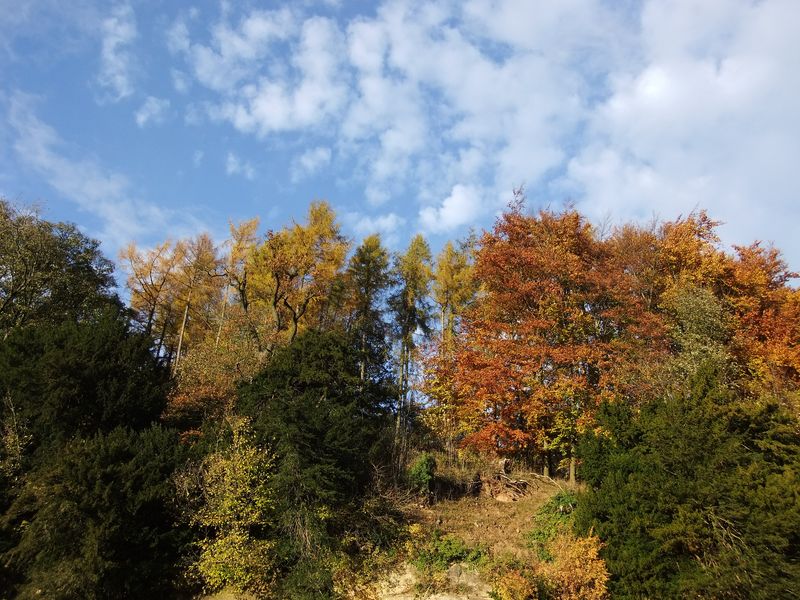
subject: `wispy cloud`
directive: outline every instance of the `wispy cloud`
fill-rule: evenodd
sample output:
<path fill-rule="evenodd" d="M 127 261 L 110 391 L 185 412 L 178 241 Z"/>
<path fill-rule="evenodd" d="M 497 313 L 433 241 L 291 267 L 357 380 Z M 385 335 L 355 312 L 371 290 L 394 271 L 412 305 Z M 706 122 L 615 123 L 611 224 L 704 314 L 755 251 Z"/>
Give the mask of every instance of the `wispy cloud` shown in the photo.
<path fill-rule="evenodd" d="M 100 61 L 100 71 L 97 78 L 98 82 L 106 91 L 109 99 L 113 101 L 118 101 L 133 94 L 134 90 L 133 78 L 134 60 L 130 46 L 137 36 L 137 26 L 134 12 L 131 6 L 127 4 L 120 4 L 113 8 L 110 15 L 101 23 L 102 37 Z"/>
<path fill-rule="evenodd" d="M 163 122 L 170 107 L 170 101 L 166 99 L 162 99 L 151 96 L 148 96 L 143 104 L 135 113 L 135 120 L 140 129 L 150 123 L 157 124 Z"/>
<path fill-rule="evenodd" d="M 285 8 L 274 11 L 254 10 L 246 16 L 234 27 L 224 19 L 212 29 L 212 40 L 206 45 L 192 43 L 187 22 L 180 18 L 167 30 L 167 45 L 172 54 L 183 55 L 197 80 L 203 85 L 221 93 L 229 92 L 243 79 L 256 73 L 261 62 L 268 54 L 271 42 L 287 39 L 296 29 L 294 14 Z"/>
<path fill-rule="evenodd" d="M 203 230 L 202 224 L 191 215 L 181 214 L 153 203 L 137 199 L 131 189 L 131 183 L 124 175 L 104 167 L 93 158 L 70 157 L 67 145 L 52 127 L 38 118 L 33 109 L 37 98 L 16 91 L 10 98 L 7 119 L 13 138 L 12 145 L 18 161 L 26 167 L 34 170 L 53 188 L 66 199 L 100 219 L 104 228 L 96 234 L 104 243 L 109 254 L 113 256 L 119 248 L 130 240 L 144 240 L 161 235 L 178 235 Z"/>
<path fill-rule="evenodd" d="M 226 173 L 229 175 L 239 175 L 249 180 L 253 180 L 255 176 L 255 170 L 251 163 L 245 160 L 240 159 L 236 154 L 229 152 L 226 159 Z"/>
<path fill-rule="evenodd" d="M 357 236 L 364 237 L 376 233 L 380 234 L 385 244 L 390 248 L 396 248 L 400 240 L 400 232 L 402 228 L 406 223 L 406 219 L 392 212 L 376 215 L 369 215 L 358 212 L 349 212 L 344 214 L 343 221 Z"/>
<path fill-rule="evenodd" d="M 329 164 L 331 160 L 331 152 L 330 148 L 323 146 L 318 146 L 307 150 L 294 160 L 291 169 L 291 180 L 295 183 L 315 173 Z"/>

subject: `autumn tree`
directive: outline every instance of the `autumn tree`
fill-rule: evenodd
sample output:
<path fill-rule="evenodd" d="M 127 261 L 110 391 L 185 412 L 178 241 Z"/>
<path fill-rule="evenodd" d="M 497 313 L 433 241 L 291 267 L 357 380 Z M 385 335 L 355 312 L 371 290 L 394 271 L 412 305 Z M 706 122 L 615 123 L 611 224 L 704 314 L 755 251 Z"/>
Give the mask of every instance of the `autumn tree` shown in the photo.
<path fill-rule="evenodd" d="M 440 333 L 438 341 L 428 352 L 424 360 L 425 376 L 422 389 L 432 401 L 432 405 L 427 408 L 424 415 L 425 422 L 444 442 L 448 457 L 452 460 L 455 455 L 457 437 L 462 433 L 464 428 L 457 418 L 456 410 L 455 359 L 454 350 L 458 337 L 461 318 L 475 297 L 478 285 L 473 273 L 472 254 L 476 241 L 471 237 L 457 247 L 449 240 L 438 256 L 433 274 L 433 299 L 438 308 Z"/>
<path fill-rule="evenodd" d="M 255 249 L 252 258 L 249 285 L 254 297 L 270 311 L 272 334 L 269 346 L 273 348 L 279 343 L 289 343 L 296 337 L 307 317 L 328 298 L 343 268 L 349 243 L 342 235 L 333 210 L 326 202 L 314 202 L 310 206 L 306 224 L 295 224 L 277 231 L 269 231 L 264 242 Z"/>
<path fill-rule="evenodd" d="M 136 312 L 147 334 L 152 334 L 157 317 L 161 316 L 165 326 L 169 321 L 169 315 L 159 314 L 172 304 L 170 294 L 174 295 L 178 264 L 182 261 L 183 249 L 181 245 L 167 241 L 149 250 L 140 250 L 133 241 L 120 252 L 120 258 L 128 272 L 127 286 L 130 292 L 130 306 Z"/>
<path fill-rule="evenodd" d="M 778 249 L 755 243 L 746 247 L 735 247 L 736 255 L 725 296 L 735 318 L 734 329 L 733 351 L 752 377 L 751 388 L 755 391 L 762 390 L 787 400 L 796 414 L 800 414 L 797 392 L 800 381 L 800 293 L 788 283 L 799 275 L 789 270 Z"/>
<path fill-rule="evenodd" d="M 184 247 L 183 260 L 179 265 L 177 276 L 182 294 L 179 300 L 183 307 L 175 352 L 174 369 L 179 369 L 184 342 L 188 332 L 190 338 L 201 339 L 203 333 L 213 329 L 214 321 L 219 294 L 219 276 L 220 262 L 215 245 L 208 234 L 204 233 L 183 243 Z M 190 310 L 192 318 L 190 323 Z"/>
<path fill-rule="evenodd" d="M 199 500 L 191 515 L 192 522 L 202 527 L 205 535 L 198 541 L 199 555 L 193 566 L 209 590 L 215 591 L 227 586 L 239 592 L 252 592 L 261 597 L 268 595 L 274 578 L 275 562 L 275 541 L 270 537 L 274 517 L 275 497 L 270 487 L 274 458 L 270 452 L 256 444 L 247 419 L 231 416 L 226 421 L 226 428 L 229 434 L 225 447 L 205 457 L 199 469 L 199 477 L 194 479 L 190 470 L 183 473 L 178 479 L 180 491 L 191 496 L 196 493 L 191 482 L 195 479 L 199 484 Z"/>
<path fill-rule="evenodd" d="M 263 350 L 261 339 L 257 325 L 259 319 L 257 315 L 253 314 L 253 300 L 250 279 L 252 275 L 252 257 L 258 243 L 256 232 L 259 224 L 259 219 L 255 218 L 243 222 L 237 225 L 230 224 L 229 252 L 227 258 L 223 263 L 226 280 L 226 297 L 223 303 L 223 310 L 227 305 L 227 293 L 233 288 L 249 332 L 259 351 Z M 218 333 L 222 330 L 225 314 L 221 315 Z"/>
<path fill-rule="evenodd" d="M 405 253 L 395 258 L 393 270 L 397 288 L 388 301 L 394 318 L 398 343 L 398 385 L 399 391 L 396 415 L 396 427 L 395 442 L 400 450 L 398 460 L 402 460 L 402 438 L 407 427 L 409 418 L 413 411 L 413 402 L 411 381 L 418 348 L 417 338 L 418 332 L 426 337 L 430 332 L 430 314 L 429 293 L 432 276 L 431 253 L 428 243 L 419 233 L 411 241 Z"/>
<path fill-rule="evenodd" d="M 441 339 L 443 343 L 453 338 L 456 333 L 457 322 L 474 298 L 477 291 L 477 286 L 474 278 L 470 255 L 474 241 L 469 239 L 458 248 L 449 240 L 437 258 L 433 278 L 433 297 L 439 311 L 439 323 Z"/>
<path fill-rule="evenodd" d="M 498 219 L 493 232 L 484 234 L 478 249 L 475 270 L 482 292 L 466 323 L 464 343 L 459 347 L 457 377 L 462 415 L 472 422 L 473 432 L 465 441 L 479 449 L 505 454 L 557 453 L 569 458 L 571 480 L 575 474 L 575 444 L 579 430 L 590 423 L 597 403 L 612 389 L 609 379 L 611 358 L 622 346 L 627 332 L 634 329 L 639 311 L 635 297 L 614 292 L 626 286 L 616 285 L 603 244 L 597 240 L 591 227 L 574 209 L 558 213 L 542 211 L 534 217 L 523 214 L 521 201 Z"/>
<path fill-rule="evenodd" d="M 228 255 L 218 258 L 216 275 L 209 280 L 211 294 L 203 316 L 194 330 L 195 341 L 182 358 L 180 368 L 176 373 L 175 384 L 165 416 L 169 422 L 188 430 L 197 430 L 205 419 L 219 419 L 230 411 L 236 396 L 236 388 L 240 381 L 248 381 L 260 370 L 266 359 L 262 346 L 263 326 L 259 327 L 264 315 L 252 302 L 249 280 L 252 254 L 256 244 L 257 218 L 236 225 L 230 224 L 231 236 L 226 243 Z"/>

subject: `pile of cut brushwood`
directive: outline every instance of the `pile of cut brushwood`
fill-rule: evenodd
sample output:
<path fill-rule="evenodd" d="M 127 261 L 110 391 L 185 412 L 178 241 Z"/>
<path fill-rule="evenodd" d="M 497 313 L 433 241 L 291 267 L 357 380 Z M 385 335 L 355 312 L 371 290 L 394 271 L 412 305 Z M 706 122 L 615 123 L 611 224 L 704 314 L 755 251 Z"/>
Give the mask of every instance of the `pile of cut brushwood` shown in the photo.
<path fill-rule="evenodd" d="M 551 485 L 555 483 L 551 478 L 531 472 L 511 476 L 511 462 L 507 459 L 502 459 L 497 462 L 498 470 L 480 475 L 480 494 L 500 502 L 514 502 L 527 495 L 532 489 L 537 488 L 542 484 Z"/>

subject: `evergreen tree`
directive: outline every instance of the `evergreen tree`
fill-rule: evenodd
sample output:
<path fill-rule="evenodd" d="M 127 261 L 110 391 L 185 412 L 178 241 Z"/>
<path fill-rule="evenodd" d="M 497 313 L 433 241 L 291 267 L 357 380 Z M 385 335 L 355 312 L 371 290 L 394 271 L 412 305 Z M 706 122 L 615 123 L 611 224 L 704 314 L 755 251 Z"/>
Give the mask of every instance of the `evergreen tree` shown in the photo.
<path fill-rule="evenodd" d="M 157 590 L 167 594 L 178 582 L 178 564 L 185 537 L 184 531 L 174 527 L 175 516 L 172 511 L 173 485 L 170 477 L 181 459 L 177 435 L 157 427 L 139 432 L 118 428 L 107 434 L 73 439 L 56 455 L 28 475 L 20 493 L 2 520 L 3 529 L 18 534 L 15 546 L 5 551 L 0 559 L 18 575 L 15 597 L 64 599 L 145 598 Z"/>
<path fill-rule="evenodd" d="M 592 529 L 606 544 L 603 555 L 612 574 L 611 590 L 614 597 L 627 598 L 651 597 L 788 598 L 800 585 L 800 501 L 797 484 L 800 467 L 800 440 L 796 424 L 773 402 L 744 400 L 722 381 L 719 365 L 710 360 L 697 367 L 687 393 L 675 394 L 646 403 L 638 413 L 622 404 L 605 405 L 598 420 L 601 428 L 582 443 L 583 473 L 591 488 L 579 505 L 579 523 L 584 530 Z"/>
<path fill-rule="evenodd" d="M 351 341 L 338 333 L 309 330 L 299 335 L 289 346 L 277 350 L 263 372 L 240 391 L 239 411 L 252 418 L 257 443 L 269 446 L 275 454 L 275 470 L 270 483 L 276 503 L 275 525 L 278 529 L 276 553 L 281 569 L 289 574 L 286 585 L 302 580 L 310 583 L 327 571 L 323 558 L 336 543 L 337 534 L 349 526 L 349 509 L 363 493 L 372 475 L 372 463 L 381 461 L 377 446 L 384 421 L 385 408 L 392 393 L 383 381 L 361 380 L 356 340 Z"/>
<path fill-rule="evenodd" d="M 384 305 L 391 278 L 389 271 L 389 256 L 387 250 L 382 246 L 379 235 L 375 234 L 367 237 L 355 251 L 349 262 L 347 273 L 347 280 L 350 291 L 350 304 L 349 331 L 359 342 L 360 377 L 363 381 L 369 376 L 380 375 L 385 369 L 388 339 L 388 327 L 383 317 Z"/>
<path fill-rule="evenodd" d="M 430 312 L 429 291 L 432 278 L 431 253 L 428 243 L 419 233 L 411 241 L 405 253 L 395 258 L 394 275 L 397 288 L 388 301 L 395 321 L 396 334 L 399 342 L 398 371 L 398 399 L 396 411 L 395 444 L 397 467 L 401 467 L 404 460 L 406 449 L 405 437 L 413 410 L 411 391 L 412 368 L 417 357 L 417 336 L 419 332 L 426 336 L 430 333 Z"/>
<path fill-rule="evenodd" d="M 31 450 L 55 444 L 54 449 L 74 435 L 90 436 L 99 431 L 107 433 L 117 426 L 143 428 L 157 420 L 164 408 L 169 375 L 151 351 L 150 337 L 132 331 L 126 316 L 110 309 L 95 320 L 83 322 L 65 322 L 58 326 L 40 325 L 15 330 L 0 346 L 0 391 L 7 399 L 3 417 L 8 418 L 12 406 L 18 422 L 31 437 Z"/>

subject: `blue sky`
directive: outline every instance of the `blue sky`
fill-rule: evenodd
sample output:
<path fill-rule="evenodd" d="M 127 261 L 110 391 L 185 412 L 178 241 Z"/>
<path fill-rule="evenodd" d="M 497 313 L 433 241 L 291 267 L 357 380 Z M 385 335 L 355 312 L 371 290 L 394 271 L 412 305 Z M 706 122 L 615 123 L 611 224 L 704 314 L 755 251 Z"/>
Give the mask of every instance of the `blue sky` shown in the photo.
<path fill-rule="evenodd" d="M 510 0 L 343 2 L 200 2 L 193 5 L 146 0 L 116 3 L 81 0 L 0 0 L 0 195 L 17 202 L 42 204 L 47 218 L 73 221 L 101 242 L 111 258 L 132 238 L 143 245 L 207 230 L 222 241 L 229 222 L 260 215 L 264 229 L 302 218 L 311 199 L 328 199 L 353 239 L 377 231 L 397 250 L 417 231 L 429 237 L 433 246 L 490 225 L 518 185 L 525 185 L 531 207 L 571 202 L 598 224 L 675 217 L 701 207 L 725 224 L 720 231 L 726 243 L 774 242 L 800 271 L 800 177 L 800 4 L 795 0 L 698 0 L 694 1 Z"/>

